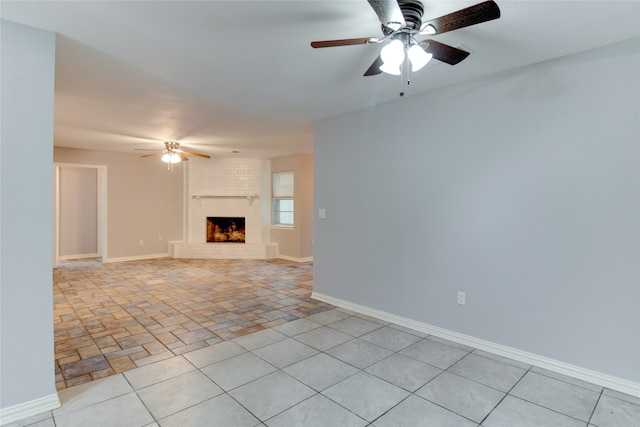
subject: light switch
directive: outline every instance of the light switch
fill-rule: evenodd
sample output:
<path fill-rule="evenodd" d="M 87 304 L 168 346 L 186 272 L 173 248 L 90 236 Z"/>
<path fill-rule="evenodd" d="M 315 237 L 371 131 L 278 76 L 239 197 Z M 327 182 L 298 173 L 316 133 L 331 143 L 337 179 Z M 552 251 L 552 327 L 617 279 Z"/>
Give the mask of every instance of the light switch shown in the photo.
<path fill-rule="evenodd" d="M 326 217 L 326 209 L 322 208 L 318 209 L 318 218 L 323 219 L 327 218 Z"/>

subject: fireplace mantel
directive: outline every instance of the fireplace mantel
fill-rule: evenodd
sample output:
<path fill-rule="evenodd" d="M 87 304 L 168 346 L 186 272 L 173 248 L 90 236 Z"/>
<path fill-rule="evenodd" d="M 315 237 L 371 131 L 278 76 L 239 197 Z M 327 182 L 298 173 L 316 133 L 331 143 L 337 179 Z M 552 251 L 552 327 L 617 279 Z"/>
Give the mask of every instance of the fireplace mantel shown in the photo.
<path fill-rule="evenodd" d="M 202 200 L 205 199 L 219 198 L 224 199 L 247 199 L 249 206 L 252 206 L 253 201 L 260 198 L 258 194 L 253 194 L 249 195 L 245 194 L 228 194 L 224 195 L 204 194 L 192 194 L 190 198 L 197 200 L 202 207 Z"/>

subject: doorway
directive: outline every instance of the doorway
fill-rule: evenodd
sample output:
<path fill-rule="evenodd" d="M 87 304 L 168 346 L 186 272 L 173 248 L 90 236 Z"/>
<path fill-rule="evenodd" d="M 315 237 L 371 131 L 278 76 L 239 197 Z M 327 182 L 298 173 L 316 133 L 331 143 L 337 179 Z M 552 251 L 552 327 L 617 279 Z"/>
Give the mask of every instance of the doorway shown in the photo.
<path fill-rule="evenodd" d="M 106 166 L 67 164 L 55 164 L 54 189 L 54 234 L 53 263 L 56 267 L 59 261 L 82 258 L 99 258 L 104 262 L 107 256 L 106 241 Z"/>

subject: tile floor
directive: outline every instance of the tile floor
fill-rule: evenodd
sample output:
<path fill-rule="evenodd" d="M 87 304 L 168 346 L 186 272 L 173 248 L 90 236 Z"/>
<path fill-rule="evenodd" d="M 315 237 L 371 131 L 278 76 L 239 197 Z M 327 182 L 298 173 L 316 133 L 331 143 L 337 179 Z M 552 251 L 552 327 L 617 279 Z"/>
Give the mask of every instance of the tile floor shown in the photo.
<path fill-rule="evenodd" d="M 190 260 L 165 258 L 141 261 L 103 264 L 94 259 L 63 262 L 53 271 L 56 383 L 58 390 L 115 374 L 277 325 L 329 309 L 329 305 L 310 298 L 312 281 L 312 264 L 277 260 Z"/>
<path fill-rule="evenodd" d="M 640 399 L 491 354 L 334 307 L 320 306 L 296 313 L 294 318 L 281 317 L 277 323 L 263 322 L 259 331 L 218 338 L 208 344 L 148 361 L 130 369 L 78 385 L 59 390 L 62 408 L 10 426 L 64 427 L 73 426 L 271 426 L 409 426 L 560 427 L 565 426 L 640 427 Z M 268 282 L 281 273 L 285 282 L 295 282 L 297 273 L 286 274 L 287 263 L 258 262 L 254 264 L 227 261 L 224 265 L 232 271 L 251 265 L 260 271 L 258 283 Z M 147 262 L 140 262 L 142 282 L 154 275 Z M 180 291 L 166 289 L 167 283 L 146 284 L 151 295 L 155 286 L 161 286 L 164 293 Z M 127 287 L 117 280 L 102 291 L 109 294 L 112 287 Z M 172 265 L 173 260 L 156 260 L 151 265 Z M 302 286 L 306 293 L 297 294 L 301 301 L 308 297 L 309 287 Z M 187 262 L 193 269 L 211 269 Z M 168 298 L 159 298 L 163 304 L 172 305 Z M 126 267 L 134 271 L 136 262 Z M 238 276 L 254 274 L 248 271 Z"/>

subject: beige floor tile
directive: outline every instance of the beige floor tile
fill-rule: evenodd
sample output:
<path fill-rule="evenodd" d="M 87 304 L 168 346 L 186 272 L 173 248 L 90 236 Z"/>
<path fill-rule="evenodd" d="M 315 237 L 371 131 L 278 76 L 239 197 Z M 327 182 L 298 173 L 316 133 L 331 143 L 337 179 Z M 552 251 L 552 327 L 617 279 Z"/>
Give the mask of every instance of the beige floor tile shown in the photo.
<path fill-rule="evenodd" d="M 54 317 L 57 388 L 61 389 L 150 364 L 260 331 L 333 308 L 329 305 L 310 298 L 312 284 L 312 264 L 277 260 L 180 260 L 167 258 L 107 264 L 91 259 L 61 262 L 53 271 L 54 287 Z"/>

